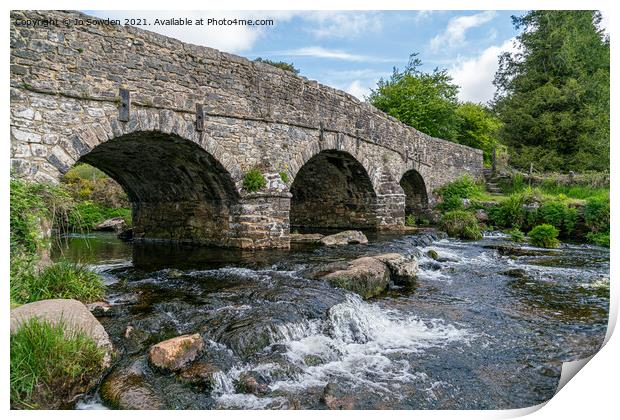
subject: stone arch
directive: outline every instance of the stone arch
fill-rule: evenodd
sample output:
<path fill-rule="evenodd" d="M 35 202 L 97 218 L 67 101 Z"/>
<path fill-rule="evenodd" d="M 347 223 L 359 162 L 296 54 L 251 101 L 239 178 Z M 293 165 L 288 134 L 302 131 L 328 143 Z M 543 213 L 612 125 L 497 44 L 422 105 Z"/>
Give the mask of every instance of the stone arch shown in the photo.
<path fill-rule="evenodd" d="M 119 183 L 127 193 L 132 204 L 134 225 L 134 238 L 191 242 L 222 246 L 236 246 L 235 218 L 238 212 L 240 197 L 233 175 L 225 166 L 232 167 L 237 177 L 241 177 L 240 171 L 231 163 L 231 159 L 205 135 L 196 132 L 191 124 L 175 113 L 167 111 L 158 112 L 138 110 L 128 123 L 120 123 L 112 118 L 106 128 L 106 123 L 82 128 L 66 141 L 62 142 L 62 151 L 52 155 L 47 159 L 63 174 L 75 163 L 83 162 L 99 168 Z"/>
<path fill-rule="evenodd" d="M 168 135 L 172 138 L 178 138 L 194 143 L 201 149 L 206 152 L 222 165 L 236 183 L 243 177 L 243 173 L 232 155 L 217 143 L 207 129 L 203 132 L 196 131 L 194 117 L 179 112 L 149 108 L 139 108 L 133 111 L 129 122 L 118 122 L 118 109 L 114 106 L 110 106 L 98 123 L 90 124 L 76 128 L 66 135 L 52 151 L 47 160 L 62 174 L 64 173 L 84 155 L 103 143 L 136 133 L 151 133 Z"/>
<path fill-rule="evenodd" d="M 345 135 L 337 133 L 326 133 L 323 139 L 311 142 L 300 154 L 292 159 L 289 166 L 289 174 L 292 179 L 296 179 L 299 171 L 303 167 L 312 159 L 316 156 L 325 151 L 338 151 L 343 152 L 349 155 L 359 163 L 366 173 L 372 185 L 374 191 L 378 194 L 381 190 L 381 185 L 380 181 L 381 175 L 381 168 L 375 164 L 375 162 L 369 158 L 367 153 L 360 153 L 361 141 Z"/>
<path fill-rule="evenodd" d="M 346 229 L 354 228 L 363 229 L 373 229 L 377 227 L 378 221 L 376 213 L 377 207 L 377 196 L 370 177 L 366 169 L 351 153 L 336 149 L 327 149 L 319 152 L 306 161 L 304 165 L 296 171 L 294 180 L 291 186 L 290 225 L 292 229 L 314 230 L 325 228 L 333 228 Z"/>
<path fill-rule="evenodd" d="M 400 180 L 400 185 L 405 194 L 405 216 L 414 215 L 414 217 L 419 217 L 424 215 L 428 212 L 429 206 L 429 200 L 427 188 L 424 178 L 416 169 L 410 169 L 403 174 Z"/>
<path fill-rule="evenodd" d="M 229 173 L 214 157 L 194 143 L 173 135 L 156 132 L 134 132 L 100 144 L 81 157 L 77 162 L 84 162 L 101 169 L 122 185 L 129 197 L 133 207 L 134 239 L 160 239 L 226 246 L 234 235 L 231 220 L 239 199 L 235 185 Z"/>

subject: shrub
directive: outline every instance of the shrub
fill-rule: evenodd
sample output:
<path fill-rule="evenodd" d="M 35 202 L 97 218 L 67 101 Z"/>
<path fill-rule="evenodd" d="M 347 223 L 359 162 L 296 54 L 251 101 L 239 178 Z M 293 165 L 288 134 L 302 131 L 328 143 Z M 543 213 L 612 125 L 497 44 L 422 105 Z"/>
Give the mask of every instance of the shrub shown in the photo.
<path fill-rule="evenodd" d="M 538 210 L 539 220 L 543 223 L 552 225 L 558 229 L 567 236 L 571 234 L 574 229 L 579 214 L 575 208 L 569 208 L 565 202 L 557 200 L 552 201 L 548 201 L 542 204 Z"/>
<path fill-rule="evenodd" d="M 26 303 L 43 299 L 64 298 L 76 299 L 82 301 L 89 302 L 101 299 L 104 295 L 105 288 L 99 275 L 87 269 L 83 266 L 61 261 L 45 268 L 38 273 L 28 267 L 25 261 L 20 275 L 11 276 L 11 299 L 17 303 Z"/>
<path fill-rule="evenodd" d="M 517 228 L 513 228 L 513 229 L 507 232 L 511 237 L 511 240 L 515 242 L 523 242 L 525 239 L 525 235 L 522 231 Z"/>
<path fill-rule="evenodd" d="M 61 187 L 50 184 L 38 184 L 16 179 L 10 179 L 10 236 L 11 250 L 19 248 L 27 252 L 35 252 L 45 243 L 41 228 L 45 221 L 58 224 L 63 221 L 74 204 L 69 195 Z"/>
<path fill-rule="evenodd" d="M 78 164 L 73 167 L 63 176 L 62 181 L 64 187 L 74 199 L 91 201 L 100 206 L 106 208 L 129 207 L 129 203 L 127 195 L 119 184 L 100 170 L 87 164 Z"/>
<path fill-rule="evenodd" d="M 299 69 L 296 68 L 293 63 L 288 63 L 280 61 L 275 61 L 258 57 L 253 61 L 265 63 L 281 69 L 295 74 L 295 75 L 299 74 Z"/>
<path fill-rule="evenodd" d="M 58 403 L 59 398 L 66 399 L 76 386 L 87 384 L 93 376 L 100 371 L 105 351 L 97 347 L 93 339 L 81 332 L 65 333 L 66 329 L 62 322 L 53 325 L 49 322 L 32 318 L 20 326 L 10 337 L 10 402 L 12 408 L 46 408 Z"/>
<path fill-rule="evenodd" d="M 610 236 L 609 232 L 591 232 L 587 234 L 587 238 L 590 242 L 600 246 L 610 247 Z"/>
<path fill-rule="evenodd" d="M 441 221 L 442 228 L 446 231 L 449 236 L 476 240 L 481 239 L 482 237 L 475 215 L 469 212 L 461 210 L 454 210 L 443 214 Z"/>
<path fill-rule="evenodd" d="M 554 226 L 547 224 L 542 224 L 533 228 L 529 233 L 530 241 L 532 245 L 547 248 L 555 248 L 559 246 L 559 242 L 557 239 L 559 232 Z"/>
<path fill-rule="evenodd" d="M 483 191 L 482 187 L 469 175 L 465 175 L 452 182 L 445 185 L 436 191 L 445 201 L 446 201 L 452 197 L 456 197 L 461 199 L 474 197 L 482 193 Z"/>
<path fill-rule="evenodd" d="M 256 169 L 252 169 L 246 173 L 243 182 L 243 187 L 246 191 L 251 192 L 256 192 L 265 187 L 267 183 L 265 178 L 261 172 Z"/>
<path fill-rule="evenodd" d="M 285 172 L 279 172 L 280 180 L 281 178 L 282 182 L 287 183 L 289 178 L 288 179 L 288 174 Z"/>
<path fill-rule="evenodd" d="M 514 227 L 519 228 L 523 226 L 526 219 L 526 212 L 523 207 L 527 197 L 522 193 L 514 193 L 501 203 L 492 207 L 488 211 L 489 221 L 494 225 L 503 228 L 510 228 Z"/>
<path fill-rule="evenodd" d="M 456 210 L 460 210 L 464 208 L 463 199 L 459 197 L 455 196 L 448 196 L 443 199 L 443 201 L 437 205 L 437 208 L 443 212 L 446 212 Z"/>
<path fill-rule="evenodd" d="M 416 224 L 415 216 L 411 214 L 408 214 L 405 220 L 405 225 L 409 227 L 414 227 Z"/>
<path fill-rule="evenodd" d="M 585 224 L 594 232 L 608 232 L 610 228 L 610 205 L 609 198 L 596 196 L 588 199 L 585 206 L 584 213 Z"/>

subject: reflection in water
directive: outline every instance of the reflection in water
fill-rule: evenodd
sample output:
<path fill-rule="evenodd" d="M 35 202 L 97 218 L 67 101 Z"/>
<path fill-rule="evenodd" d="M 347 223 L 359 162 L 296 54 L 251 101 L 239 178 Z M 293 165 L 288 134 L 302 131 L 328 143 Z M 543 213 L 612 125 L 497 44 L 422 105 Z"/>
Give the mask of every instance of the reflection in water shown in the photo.
<path fill-rule="evenodd" d="M 435 408 L 458 409 L 519 408 L 544 402 L 555 392 L 562 362 L 590 356 L 600 347 L 606 331 L 609 302 L 609 250 L 585 245 L 568 245 L 554 252 L 510 244 L 499 234 L 474 242 L 447 240 L 423 241 L 417 236 L 378 236 L 368 245 L 325 248 L 306 246 L 288 251 L 250 252 L 159 244 L 123 244 L 111 235 L 100 234 L 87 238 L 69 238 L 62 253 L 67 258 L 89 263 L 105 276 L 111 310 L 100 319 L 121 355 L 115 371 L 130 370 L 138 374 L 164 405 L 171 408 L 326 408 L 326 400 L 352 408 Z M 321 281 L 307 278 L 307 274 L 330 262 L 389 252 L 418 253 L 418 281 L 414 289 L 394 289 L 369 302 Z M 190 373 L 170 375 L 152 369 L 145 359 L 149 346 L 172 336 L 199 332 L 208 347 L 193 368 L 209 372 L 208 380 L 192 378 Z M 101 407 L 98 393 L 80 402 L 81 409 Z M 437 252 L 437 260 L 426 256 L 431 249 Z"/>
<path fill-rule="evenodd" d="M 132 246 L 119 240 L 114 233 L 108 232 L 93 232 L 88 234 L 75 234 L 63 236 L 52 248 L 51 257 L 53 260 L 66 259 L 71 261 L 89 264 L 131 259 L 132 255 Z"/>

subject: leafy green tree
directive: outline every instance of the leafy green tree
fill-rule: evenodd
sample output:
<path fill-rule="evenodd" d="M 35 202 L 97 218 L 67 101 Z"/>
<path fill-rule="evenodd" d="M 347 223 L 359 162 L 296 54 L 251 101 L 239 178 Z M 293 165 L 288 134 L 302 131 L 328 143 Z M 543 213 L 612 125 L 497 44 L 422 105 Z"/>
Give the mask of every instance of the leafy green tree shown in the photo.
<path fill-rule="evenodd" d="M 451 140 L 455 140 L 457 136 L 457 119 L 456 115 L 458 86 L 452 83 L 452 79 L 445 69 L 441 70 L 435 69 L 431 74 L 420 70 L 421 62 L 416 53 L 410 56 L 409 63 L 403 71 L 394 68 L 392 76 L 387 80 L 381 79 L 378 83 L 377 88 L 371 92 L 368 98 L 369 103 L 405 123 L 429 135 Z"/>
<path fill-rule="evenodd" d="M 457 122 L 457 131 L 456 142 L 472 147 L 483 150 L 485 162 L 490 163 L 493 149 L 497 146 L 498 142 L 497 138 L 498 132 L 501 127 L 501 122 L 484 105 L 466 102 L 459 105 L 456 110 Z"/>
<path fill-rule="evenodd" d="M 497 89 L 494 108 L 503 124 L 499 138 L 511 148 L 511 164 L 518 167 L 528 167 L 531 161 L 540 170 L 604 170 L 609 168 L 609 61 L 610 57 L 609 40 L 599 27 L 601 19 L 600 13 L 595 11 L 568 11 L 532 11 L 520 17 L 513 17 L 514 27 L 524 30 L 517 38 L 520 49 L 514 53 L 504 53 L 500 58 L 500 65 L 494 81 Z"/>
<path fill-rule="evenodd" d="M 300 70 L 295 67 L 293 63 L 288 63 L 280 61 L 275 61 L 259 57 L 254 60 L 256 62 L 260 62 L 265 63 L 284 70 L 287 71 L 291 72 L 297 75 L 299 74 Z"/>

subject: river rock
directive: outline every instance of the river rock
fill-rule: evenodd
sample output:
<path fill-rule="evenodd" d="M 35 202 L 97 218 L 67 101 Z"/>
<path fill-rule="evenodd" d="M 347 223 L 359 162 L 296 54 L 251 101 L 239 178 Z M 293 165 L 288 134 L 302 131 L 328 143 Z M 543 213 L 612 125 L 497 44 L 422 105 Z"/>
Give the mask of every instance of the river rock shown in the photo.
<path fill-rule="evenodd" d="M 111 305 L 106 302 L 100 301 L 96 301 L 98 302 L 93 302 L 86 305 L 87 308 L 94 316 L 99 317 L 108 316 L 110 315 Z"/>
<path fill-rule="evenodd" d="M 100 389 L 100 394 L 103 400 L 115 408 L 121 409 L 132 410 L 161 409 L 165 408 L 164 402 L 149 383 L 145 379 L 139 360 L 128 367 L 117 368 L 104 379 Z"/>
<path fill-rule="evenodd" d="M 511 277 L 523 279 L 528 277 L 527 274 L 526 270 L 521 268 L 512 268 L 502 272 L 502 274 Z"/>
<path fill-rule="evenodd" d="M 478 222 L 487 222 L 489 218 L 488 215 L 487 211 L 483 209 L 477 209 L 475 212 L 475 216 Z"/>
<path fill-rule="evenodd" d="M 433 249 L 429 249 L 426 254 L 427 254 L 428 257 L 434 260 L 438 260 L 439 257 L 437 251 Z"/>
<path fill-rule="evenodd" d="M 410 286 L 414 284 L 417 277 L 417 271 L 418 267 L 417 262 L 415 259 L 405 257 L 404 255 L 397 253 L 389 253 L 372 257 L 387 265 L 390 272 L 390 278 L 395 285 Z"/>
<path fill-rule="evenodd" d="M 377 295 L 383 292 L 389 285 L 390 275 L 390 271 L 387 265 L 375 258 L 371 257 L 363 257 L 350 261 L 346 269 L 335 271 L 322 277 L 335 286 L 343 288 L 354 292 L 366 299 Z"/>
<path fill-rule="evenodd" d="M 115 218 L 108 219 L 100 223 L 93 228 L 93 230 L 100 231 L 113 231 L 118 233 L 122 231 L 126 228 L 126 224 L 125 220 L 121 217 L 113 217 Z"/>
<path fill-rule="evenodd" d="M 484 248 L 496 249 L 499 254 L 505 256 L 557 256 L 561 255 L 561 251 L 558 250 L 548 249 L 521 247 L 513 245 L 497 244 L 499 245 L 492 244 L 490 245 L 485 245 Z"/>
<path fill-rule="evenodd" d="M 235 390 L 239 393 L 248 393 L 252 394 L 259 395 L 263 394 L 267 392 L 269 388 L 265 381 L 260 377 L 260 375 L 254 372 L 242 372 L 239 376 L 235 382 Z"/>
<path fill-rule="evenodd" d="M 210 389 L 214 388 L 215 382 L 215 374 L 222 371 L 212 363 L 208 363 L 201 361 L 196 361 L 184 367 L 178 374 L 178 377 L 181 381 L 192 384 L 197 384 L 202 385 Z"/>
<path fill-rule="evenodd" d="M 323 391 L 322 400 L 330 410 L 349 410 L 354 409 L 354 399 L 351 395 L 347 395 L 335 384 L 330 382 L 325 386 Z"/>
<path fill-rule="evenodd" d="M 123 241 L 127 242 L 132 240 L 133 238 L 133 228 L 126 228 L 117 233 L 117 238 Z"/>
<path fill-rule="evenodd" d="M 159 368 L 175 371 L 179 370 L 189 363 L 195 360 L 204 347 L 204 343 L 200 334 L 192 334 L 190 335 L 185 335 L 169 339 L 152 346 L 149 352 L 149 359 L 150 363 Z"/>
<path fill-rule="evenodd" d="M 324 236 L 324 235 L 316 233 L 309 234 L 291 233 L 290 236 L 290 240 L 291 242 L 302 243 L 315 243 L 320 241 Z"/>
<path fill-rule="evenodd" d="M 346 231 L 340 232 L 332 235 L 326 236 L 320 239 L 319 242 L 324 245 L 329 246 L 337 246 L 351 244 L 368 244 L 368 238 L 360 231 L 348 230 Z"/>

